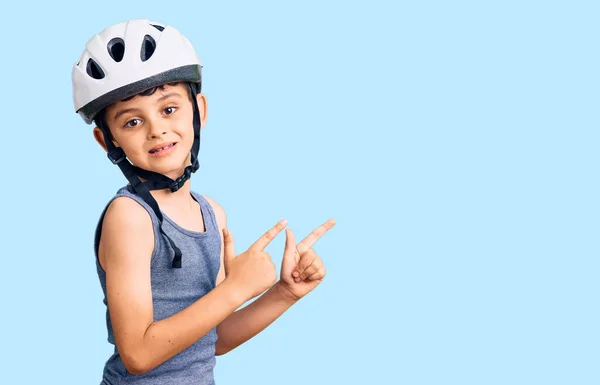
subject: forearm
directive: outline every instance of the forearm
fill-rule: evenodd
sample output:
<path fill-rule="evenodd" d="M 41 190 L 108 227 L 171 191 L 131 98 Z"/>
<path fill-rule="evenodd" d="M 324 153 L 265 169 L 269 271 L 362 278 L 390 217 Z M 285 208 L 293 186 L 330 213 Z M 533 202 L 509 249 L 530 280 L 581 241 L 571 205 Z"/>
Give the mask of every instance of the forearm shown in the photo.
<path fill-rule="evenodd" d="M 185 309 L 167 318 L 151 324 L 145 331 L 141 344 L 137 350 L 138 354 L 134 361 L 136 370 L 140 373 L 148 371 L 166 361 L 191 345 L 220 323 L 245 302 L 245 298 L 240 297 L 237 291 L 224 282 Z"/>
<path fill-rule="evenodd" d="M 281 286 L 279 281 L 266 292 L 252 303 L 230 315 L 218 325 L 217 329 L 218 339 L 216 345 L 216 355 L 224 354 L 247 341 L 262 331 L 273 322 L 294 304 L 297 300 L 293 298 Z"/>

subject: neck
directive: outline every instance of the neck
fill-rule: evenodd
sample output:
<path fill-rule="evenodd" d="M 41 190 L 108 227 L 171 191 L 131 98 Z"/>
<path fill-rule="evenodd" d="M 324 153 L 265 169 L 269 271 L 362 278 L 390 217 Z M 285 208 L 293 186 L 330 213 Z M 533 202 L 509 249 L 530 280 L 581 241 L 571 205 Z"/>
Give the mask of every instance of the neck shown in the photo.
<path fill-rule="evenodd" d="M 184 208 L 188 206 L 191 206 L 194 201 L 191 195 L 191 180 L 187 180 L 181 188 L 177 192 L 172 192 L 168 189 L 150 191 L 151 194 L 157 202 L 160 208 L 173 207 Z"/>
<path fill-rule="evenodd" d="M 180 189 L 175 192 L 171 192 L 168 188 L 160 190 L 152 190 L 150 193 L 156 201 L 161 209 L 168 207 L 185 209 L 187 206 L 192 207 L 194 200 L 191 195 L 191 181 L 189 178 Z M 174 179 L 183 174 L 184 166 L 181 170 L 173 175 L 165 174 L 172 179 Z M 191 164 L 191 155 L 188 156 L 185 163 L 187 165 Z M 138 177 L 142 182 L 146 181 L 144 178 Z"/>

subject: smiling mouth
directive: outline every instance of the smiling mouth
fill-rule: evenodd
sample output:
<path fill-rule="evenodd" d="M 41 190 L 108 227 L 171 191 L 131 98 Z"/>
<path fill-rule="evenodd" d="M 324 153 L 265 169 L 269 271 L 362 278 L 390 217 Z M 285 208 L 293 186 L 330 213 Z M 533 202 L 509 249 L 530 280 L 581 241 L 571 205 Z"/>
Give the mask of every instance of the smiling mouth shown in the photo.
<path fill-rule="evenodd" d="M 161 152 L 167 149 L 175 146 L 176 144 L 177 143 L 173 143 L 166 145 L 162 147 L 150 150 L 149 153 L 152 154 L 156 154 Z"/>

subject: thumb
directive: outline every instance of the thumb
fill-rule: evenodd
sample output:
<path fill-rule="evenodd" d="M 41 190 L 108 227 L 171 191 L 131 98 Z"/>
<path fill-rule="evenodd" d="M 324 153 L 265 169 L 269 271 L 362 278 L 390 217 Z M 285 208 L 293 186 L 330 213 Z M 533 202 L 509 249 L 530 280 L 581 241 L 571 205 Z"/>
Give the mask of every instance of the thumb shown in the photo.
<path fill-rule="evenodd" d="M 224 260 L 225 274 L 227 275 L 230 263 L 236 257 L 234 247 L 234 243 L 233 236 L 227 228 L 223 228 L 224 253 Z"/>
<path fill-rule="evenodd" d="M 299 260 L 299 256 L 297 251 L 296 246 L 295 236 L 291 229 L 286 229 L 286 237 L 284 253 L 284 260 L 291 262 L 295 265 Z"/>

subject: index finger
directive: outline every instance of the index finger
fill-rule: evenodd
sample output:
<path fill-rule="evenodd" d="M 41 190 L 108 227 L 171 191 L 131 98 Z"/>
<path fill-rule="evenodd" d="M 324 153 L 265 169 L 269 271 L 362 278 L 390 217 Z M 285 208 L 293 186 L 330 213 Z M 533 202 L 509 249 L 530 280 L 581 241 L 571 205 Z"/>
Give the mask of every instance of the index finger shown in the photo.
<path fill-rule="evenodd" d="M 229 230 L 225 227 L 223 230 L 224 258 L 227 260 L 231 258 L 235 258 L 235 251 L 233 237 Z"/>
<path fill-rule="evenodd" d="M 287 224 L 287 220 L 284 219 L 278 223 L 272 228 L 266 232 L 255 242 L 250 246 L 250 249 L 260 250 L 264 250 L 269 243 L 277 236 L 279 232 L 284 229 Z"/>
<path fill-rule="evenodd" d="M 307 250 L 323 235 L 336 224 L 335 219 L 330 219 L 314 230 L 305 238 L 301 242 L 297 244 L 297 252 L 301 255 Z"/>

